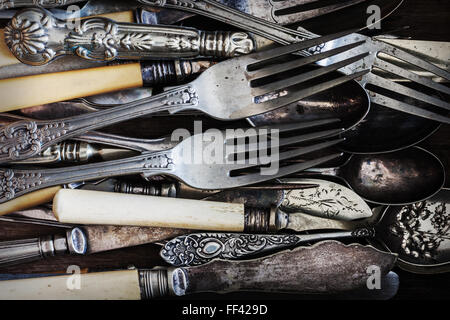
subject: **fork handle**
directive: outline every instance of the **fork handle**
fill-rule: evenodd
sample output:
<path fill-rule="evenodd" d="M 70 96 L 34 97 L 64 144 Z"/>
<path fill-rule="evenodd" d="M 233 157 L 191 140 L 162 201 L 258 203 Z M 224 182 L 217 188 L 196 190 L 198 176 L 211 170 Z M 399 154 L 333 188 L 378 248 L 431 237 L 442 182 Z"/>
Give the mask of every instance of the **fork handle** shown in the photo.
<path fill-rule="evenodd" d="M 84 114 L 66 119 L 58 120 L 43 121 L 27 120 L 15 122 L 0 128 L 0 162 L 7 162 L 24 160 L 38 154 L 49 147 L 61 141 L 87 132 L 95 129 L 156 112 L 167 110 L 171 112 L 176 112 L 184 108 L 195 107 L 198 103 L 198 97 L 195 89 L 190 85 L 185 85 L 170 89 L 160 94 L 93 113 Z"/>
<path fill-rule="evenodd" d="M 222 4 L 214 0 L 185 0 L 181 1 L 175 0 L 138 0 L 138 2 L 151 6 L 176 9 L 196 13 L 237 27 L 251 32 L 265 38 L 279 43 L 284 45 L 304 40 L 307 38 L 313 38 L 318 36 L 306 30 L 300 31 L 293 30 L 251 15 L 239 11 L 235 9 Z"/>
<path fill-rule="evenodd" d="M 30 7 L 38 5 L 38 6 L 48 8 L 52 8 L 64 6 L 82 2 L 85 0 L 61 0 L 57 1 L 51 0 L 38 0 L 40 1 L 32 0 L 6 0 L 4 1 L 0 1 L 0 10 L 7 9 L 25 7 Z"/>
<path fill-rule="evenodd" d="M 171 151 L 160 151 L 162 152 L 144 153 L 138 156 L 123 159 L 55 169 L 35 170 L 0 169 L 0 203 L 8 201 L 37 190 L 53 186 L 61 185 L 88 180 L 92 180 L 117 176 L 145 173 L 147 175 L 167 173 L 171 171 L 172 163 Z"/>
<path fill-rule="evenodd" d="M 12 53 L 23 63 L 33 65 L 43 65 L 62 55 L 73 54 L 88 60 L 109 61 L 117 59 L 126 59 L 131 60 L 155 58 L 193 58 L 201 56 L 230 57 L 250 53 L 254 48 L 254 42 L 246 32 L 222 32 L 200 31 L 193 28 L 170 26 L 161 26 L 127 23 L 119 23 L 107 18 L 99 17 L 84 19 L 75 27 L 72 22 L 66 22 L 55 17 L 49 11 L 39 8 L 32 8 L 18 12 L 5 29 L 5 40 Z M 32 29 L 23 26 L 33 25 Z"/>

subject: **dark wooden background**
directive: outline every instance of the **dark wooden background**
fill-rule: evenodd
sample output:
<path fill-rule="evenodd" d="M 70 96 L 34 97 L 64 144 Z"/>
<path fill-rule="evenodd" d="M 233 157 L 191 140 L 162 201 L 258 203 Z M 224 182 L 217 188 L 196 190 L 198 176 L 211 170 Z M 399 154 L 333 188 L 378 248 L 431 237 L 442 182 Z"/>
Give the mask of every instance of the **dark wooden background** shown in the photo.
<path fill-rule="evenodd" d="M 53 273 L 64 272 L 68 266 L 73 264 L 78 265 L 85 271 L 91 271 L 126 268 L 130 266 L 141 268 L 146 268 L 164 264 L 158 255 L 159 249 L 158 245 L 149 244 L 142 246 L 107 252 L 85 257 L 57 257 L 52 259 L 10 267 L 0 269 L 0 273 Z M 401 8 L 382 23 L 383 30 L 397 30 L 395 34 L 416 39 L 444 41 L 450 41 L 449 31 L 450 1 L 446 0 L 406 0 Z M 450 282 L 450 274 L 428 275 L 418 275 L 409 273 L 396 268 L 395 271 L 400 275 L 400 289 L 395 299 L 437 299 L 450 298 L 449 288 Z M 60 231 L 54 228 L 38 226 L 30 226 L 1 222 L 0 227 L 0 240 L 9 240 L 51 234 Z M 449 148 L 450 126 L 444 124 L 437 133 L 420 144 L 438 156 L 450 173 L 450 152 Z M 206 295 L 195 296 L 190 298 L 223 299 L 243 298 L 296 299 L 302 297 L 287 295 L 231 294 L 226 296 Z M 446 187 L 450 187 L 450 179 L 447 179 Z M 408 30 L 403 28 L 408 25 Z"/>

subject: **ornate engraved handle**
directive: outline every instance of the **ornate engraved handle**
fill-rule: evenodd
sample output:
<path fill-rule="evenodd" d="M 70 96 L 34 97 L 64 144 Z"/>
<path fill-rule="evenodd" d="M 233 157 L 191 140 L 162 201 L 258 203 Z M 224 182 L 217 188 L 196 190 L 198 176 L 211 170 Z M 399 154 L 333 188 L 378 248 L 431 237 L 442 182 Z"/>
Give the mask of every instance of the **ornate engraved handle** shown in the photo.
<path fill-rule="evenodd" d="M 24 160 L 38 154 L 49 147 L 59 142 L 95 129 L 155 112 L 169 110 L 173 113 L 189 107 L 193 108 L 198 105 L 198 99 L 195 88 L 190 85 L 185 85 L 170 89 L 161 94 L 146 98 L 93 113 L 81 115 L 61 120 L 43 121 L 25 120 L 16 122 L 0 128 L 0 162 L 7 162 Z"/>
<path fill-rule="evenodd" d="M 336 239 L 348 237 L 372 237 L 374 233 L 373 229 L 363 228 L 352 231 L 336 232 L 306 235 L 270 235 L 211 233 L 200 233 L 177 237 L 166 243 L 159 255 L 168 263 L 175 266 L 192 266 L 204 264 L 214 259 L 221 259 L 230 260 L 247 258 L 254 255 L 282 249 L 304 243 L 328 239 Z"/>
<path fill-rule="evenodd" d="M 317 37 L 317 35 L 306 30 L 299 31 L 287 28 L 282 26 L 242 12 L 222 4 L 214 0 L 137 0 L 141 3 L 152 6 L 177 9 L 195 13 L 229 24 L 271 40 L 283 44 L 287 44 Z"/>
<path fill-rule="evenodd" d="M 170 173 L 174 168 L 171 151 L 166 151 L 144 153 L 138 156 L 123 159 L 63 168 L 40 170 L 30 170 L 0 169 L 0 203 L 2 203 L 36 190 L 58 185 L 62 185 L 87 180 L 92 180 L 116 176 L 142 173 L 148 176 L 154 174 Z"/>
<path fill-rule="evenodd" d="M 76 3 L 82 2 L 85 0 L 0 0 L 0 10 L 13 8 L 37 6 L 47 8 L 52 8 L 57 7 L 64 6 Z"/>
<path fill-rule="evenodd" d="M 79 22 L 79 26 L 73 27 L 65 21 L 55 18 L 49 11 L 38 8 L 32 8 L 18 13 L 12 18 L 5 30 L 5 41 L 11 51 L 21 62 L 32 65 L 43 65 L 62 55 L 73 54 L 86 59 L 106 61 L 117 59 L 193 58 L 201 56 L 230 57 L 251 52 L 254 48 L 253 41 L 246 32 L 215 32 L 201 31 L 191 28 L 168 26 L 159 26 L 125 23 L 118 23 L 110 19 L 100 17 L 85 19 Z"/>
<path fill-rule="evenodd" d="M 38 238 L 17 240 L 0 242 L 0 265 L 1 267 L 39 260 L 58 255 L 67 254 L 85 254 L 87 249 L 87 240 L 85 235 L 81 229 L 77 228 L 66 231 L 66 235 L 57 235 L 45 236 Z"/>

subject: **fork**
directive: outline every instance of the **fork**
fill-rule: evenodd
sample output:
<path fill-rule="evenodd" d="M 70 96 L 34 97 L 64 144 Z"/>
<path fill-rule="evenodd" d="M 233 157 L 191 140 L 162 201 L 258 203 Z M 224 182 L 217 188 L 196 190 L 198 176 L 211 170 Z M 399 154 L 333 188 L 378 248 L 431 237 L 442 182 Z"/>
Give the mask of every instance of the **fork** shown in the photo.
<path fill-rule="evenodd" d="M 156 175 L 167 175 L 178 178 L 193 188 L 212 190 L 232 188 L 259 183 L 313 167 L 342 155 L 342 153 L 328 155 L 291 165 L 280 165 L 280 161 L 290 159 L 335 145 L 346 139 L 338 138 L 328 141 L 305 145 L 297 148 L 279 153 L 273 163 L 279 167 L 278 171 L 270 174 L 265 174 L 250 172 L 240 172 L 236 176 L 234 173 L 245 169 L 258 168 L 268 164 L 267 157 L 263 157 L 260 153 L 272 149 L 272 143 L 258 144 L 251 139 L 249 143 L 240 141 L 241 136 L 237 134 L 232 137 L 228 136 L 222 141 L 205 141 L 202 134 L 196 134 L 185 139 L 171 149 L 151 152 L 145 152 L 138 156 L 84 165 L 52 169 L 34 170 L 0 169 L 0 204 L 34 191 L 52 186 L 124 175 L 139 174 L 146 178 Z M 287 137 L 279 139 L 278 146 L 283 147 L 300 143 L 308 142 L 340 134 L 343 129 L 334 129 Z M 215 148 L 223 146 L 225 151 L 218 154 L 209 162 L 195 160 L 199 154 L 203 155 L 203 150 L 212 146 Z M 305 128 L 305 123 L 265 127 L 268 131 L 275 129 L 284 134 L 300 129 Z M 267 131 L 260 134 L 255 132 L 246 136 L 259 138 L 267 134 Z M 235 157 L 244 161 L 233 161 Z M 191 155 L 194 159 L 188 159 L 187 155 Z M 224 138 L 226 133 L 222 132 Z"/>
<path fill-rule="evenodd" d="M 329 42 L 309 50 L 300 52 L 301 55 L 319 54 L 325 49 L 331 49 L 346 43 L 361 42 L 361 46 L 334 57 L 325 59 L 318 63 L 323 66 L 330 65 L 341 59 L 357 55 L 362 51 L 370 51 L 369 55 L 355 63 L 348 65 L 340 70 L 347 74 L 363 69 L 370 68 L 371 72 L 361 77 L 360 81 L 367 90 L 373 103 L 418 116 L 445 123 L 450 123 L 449 117 L 434 111 L 435 107 L 449 111 L 450 107 L 446 99 L 450 93 L 450 89 L 436 81 L 411 71 L 405 67 L 405 63 L 422 69 L 442 78 L 446 81 L 450 81 L 450 73 L 418 57 L 380 40 L 354 33 L 343 37 L 338 36 Z M 161 1 L 155 0 L 138 0 L 142 3 L 153 6 L 180 9 L 199 14 L 233 25 L 284 45 L 317 37 L 317 35 L 304 29 L 294 30 L 282 26 L 247 14 L 221 4 L 213 0 L 186 0 L 181 2 L 172 0 Z M 386 78 L 385 75 L 377 75 L 376 71 L 380 69 L 397 75 L 419 87 L 414 89 Z M 400 66 L 390 62 L 382 55 L 403 61 Z M 429 88 L 433 90 L 434 94 L 441 95 L 446 98 L 435 97 L 428 93 Z"/>
<path fill-rule="evenodd" d="M 356 43 L 313 56 L 302 58 L 279 64 L 266 64 L 270 61 L 330 40 L 335 36 L 324 37 L 235 58 L 221 62 L 209 68 L 191 83 L 168 89 L 163 93 L 97 112 L 58 120 L 45 121 L 23 120 L 0 128 L 0 162 L 23 160 L 34 156 L 55 143 L 84 133 L 102 127 L 155 112 L 166 111 L 173 113 L 189 109 L 199 110 L 215 118 L 228 120 L 244 118 L 279 108 L 309 96 L 336 86 L 361 76 L 368 71 L 361 71 L 351 75 L 344 75 L 335 79 L 309 85 L 306 81 L 320 77 L 364 57 L 365 53 L 336 64 L 306 72 L 302 72 L 286 78 L 257 83 L 254 81 L 267 80 L 269 76 L 278 76 L 290 71 L 344 51 L 359 45 Z M 301 88 L 294 87 L 301 84 Z"/>

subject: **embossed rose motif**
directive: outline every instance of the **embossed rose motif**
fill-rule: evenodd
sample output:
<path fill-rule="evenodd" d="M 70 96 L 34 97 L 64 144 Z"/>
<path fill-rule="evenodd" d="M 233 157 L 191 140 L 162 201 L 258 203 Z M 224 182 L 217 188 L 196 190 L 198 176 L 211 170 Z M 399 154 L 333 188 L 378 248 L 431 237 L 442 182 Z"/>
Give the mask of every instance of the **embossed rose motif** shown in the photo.
<path fill-rule="evenodd" d="M 45 52 L 48 40 L 48 36 L 45 31 L 39 23 L 25 18 L 18 17 L 16 16 L 11 19 L 10 23 L 6 27 L 4 32 L 5 34 L 5 41 L 13 54 L 18 57 L 21 57 L 25 54 L 35 54 Z"/>

